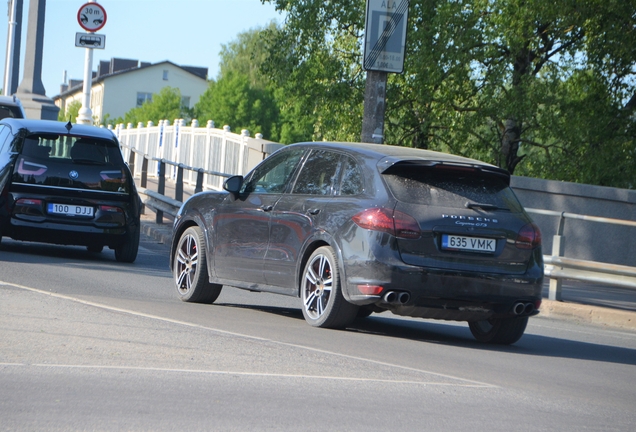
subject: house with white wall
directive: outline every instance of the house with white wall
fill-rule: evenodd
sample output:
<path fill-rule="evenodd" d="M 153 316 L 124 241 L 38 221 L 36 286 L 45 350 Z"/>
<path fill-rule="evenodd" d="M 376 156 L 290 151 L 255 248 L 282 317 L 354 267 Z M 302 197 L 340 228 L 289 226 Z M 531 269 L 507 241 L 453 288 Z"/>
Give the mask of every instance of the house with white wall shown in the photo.
<path fill-rule="evenodd" d="M 180 66 L 168 61 L 164 61 L 152 64 L 135 60 L 113 58 L 109 61 L 100 61 L 97 72 L 93 72 L 91 95 L 91 108 L 93 116 L 99 125 L 107 114 L 111 118 L 123 117 L 130 109 L 140 106 L 146 101 L 151 100 L 152 95 L 159 93 L 165 86 L 179 89 L 182 96 L 183 105 L 192 108 L 198 101 L 200 97 L 208 88 L 207 74 L 208 68 L 189 66 Z M 68 84 L 62 85 L 60 94 L 52 98 L 55 104 L 59 107 L 61 112 L 65 112 L 68 105 L 74 101 L 83 102 L 83 80 L 70 80 Z"/>

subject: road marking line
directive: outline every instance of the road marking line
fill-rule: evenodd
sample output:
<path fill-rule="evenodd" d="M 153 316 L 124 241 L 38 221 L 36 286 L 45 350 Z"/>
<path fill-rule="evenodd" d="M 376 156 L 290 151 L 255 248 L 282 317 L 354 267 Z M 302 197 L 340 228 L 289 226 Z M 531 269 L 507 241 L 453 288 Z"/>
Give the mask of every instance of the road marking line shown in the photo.
<path fill-rule="evenodd" d="M 292 347 L 305 350 L 333 356 L 405 370 L 468 383 L 475 387 L 498 388 L 499 386 L 478 381 L 424 370 L 355 356 L 330 351 L 287 342 L 283 342 L 265 338 L 228 331 L 179 320 L 158 316 L 84 300 L 78 298 L 56 293 L 49 292 L 42 290 L 17 284 L 6 282 L 0 280 L 0 285 L 5 285 L 74 302 L 110 311 L 113 311 L 184 326 L 210 331 L 221 334 L 280 345 Z"/>
<path fill-rule="evenodd" d="M 483 385 L 436 382 L 429 382 L 406 380 L 396 380 L 365 378 L 344 377 L 296 374 L 282 374 L 211 370 L 189 369 L 162 368 L 146 367 L 122 366 L 90 365 L 41 364 L 13 363 L 0 363 L 0 367 L 30 367 L 60 369 L 81 369 L 114 370 L 153 372 L 180 373 L 254 377 L 273 378 L 296 378 L 341 381 L 366 382 L 390 384 L 402 384 L 447 387 L 483 388 Z"/>

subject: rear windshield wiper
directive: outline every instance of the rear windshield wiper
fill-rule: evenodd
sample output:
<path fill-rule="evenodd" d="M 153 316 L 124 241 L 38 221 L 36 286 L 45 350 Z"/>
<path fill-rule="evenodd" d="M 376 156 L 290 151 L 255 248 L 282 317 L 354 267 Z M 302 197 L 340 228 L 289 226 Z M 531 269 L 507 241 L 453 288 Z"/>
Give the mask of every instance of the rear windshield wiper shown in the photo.
<path fill-rule="evenodd" d="M 482 203 L 466 202 L 465 205 L 466 208 L 473 209 L 478 208 L 484 210 L 506 210 L 508 211 L 510 209 L 504 208 L 502 208 L 496 205 L 487 203 Z"/>

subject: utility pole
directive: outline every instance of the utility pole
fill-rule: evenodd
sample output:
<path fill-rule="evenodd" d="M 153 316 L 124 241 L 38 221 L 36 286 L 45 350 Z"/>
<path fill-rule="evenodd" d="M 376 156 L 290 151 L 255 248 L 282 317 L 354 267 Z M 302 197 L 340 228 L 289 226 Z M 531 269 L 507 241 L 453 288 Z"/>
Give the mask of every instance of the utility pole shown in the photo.
<path fill-rule="evenodd" d="M 384 144 L 384 130 L 386 91 L 388 73 L 380 71 L 368 71 L 365 87 L 364 110 L 362 129 L 361 142 Z"/>
<path fill-rule="evenodd" d="M 404 63 L 409 0 L 367 0 L 366 10 L 364 67 L 367 71 L 367 77 L 365 87 L 364 110 L 361 139 L 362 142 L 384 144 L 384 132 L 386 101 L 386 93 L 388 78 L 388 73 L 402 73 Z"/>

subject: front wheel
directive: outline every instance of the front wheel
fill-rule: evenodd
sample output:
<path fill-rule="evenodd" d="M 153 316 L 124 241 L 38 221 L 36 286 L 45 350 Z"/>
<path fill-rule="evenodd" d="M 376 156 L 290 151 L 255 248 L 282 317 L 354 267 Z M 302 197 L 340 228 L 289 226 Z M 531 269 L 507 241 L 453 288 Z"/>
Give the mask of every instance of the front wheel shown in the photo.
<path fill-rule="evenodd" d="M 507 345 L 517 342 L 523 335 L 528 322 L 528 317 L 515 317 L 513 318 L 493 318 L 486 320 L 469 322 L 469 327 L 471 332 L 477 341 L 487 343 Z"/>
<path fill-rule="evenodd" d="M 219 297 L 222 287 L 220 284 L 213 284 L 209 282 L 205 241 L 203 234 L 199 227 L 193 226 L 185 230 L 181 236 L 176 249 L 174 258 L 173 267 L 174 278 L 178 295 L 183 302 L 212 303 Z"/>
<path fill-rule="evenodd" d="M 356 318 L 358 311 L 358 306 L 348 303 L 343 296 L 340 282 L 336 256 L 332 248 L 325 246 L 317 249 L 310 257 L 306 265 L 301 282 L 302 311 L 306 321 L 313 326 L 327 328 L 343 328 L 350 324 Z"/>

